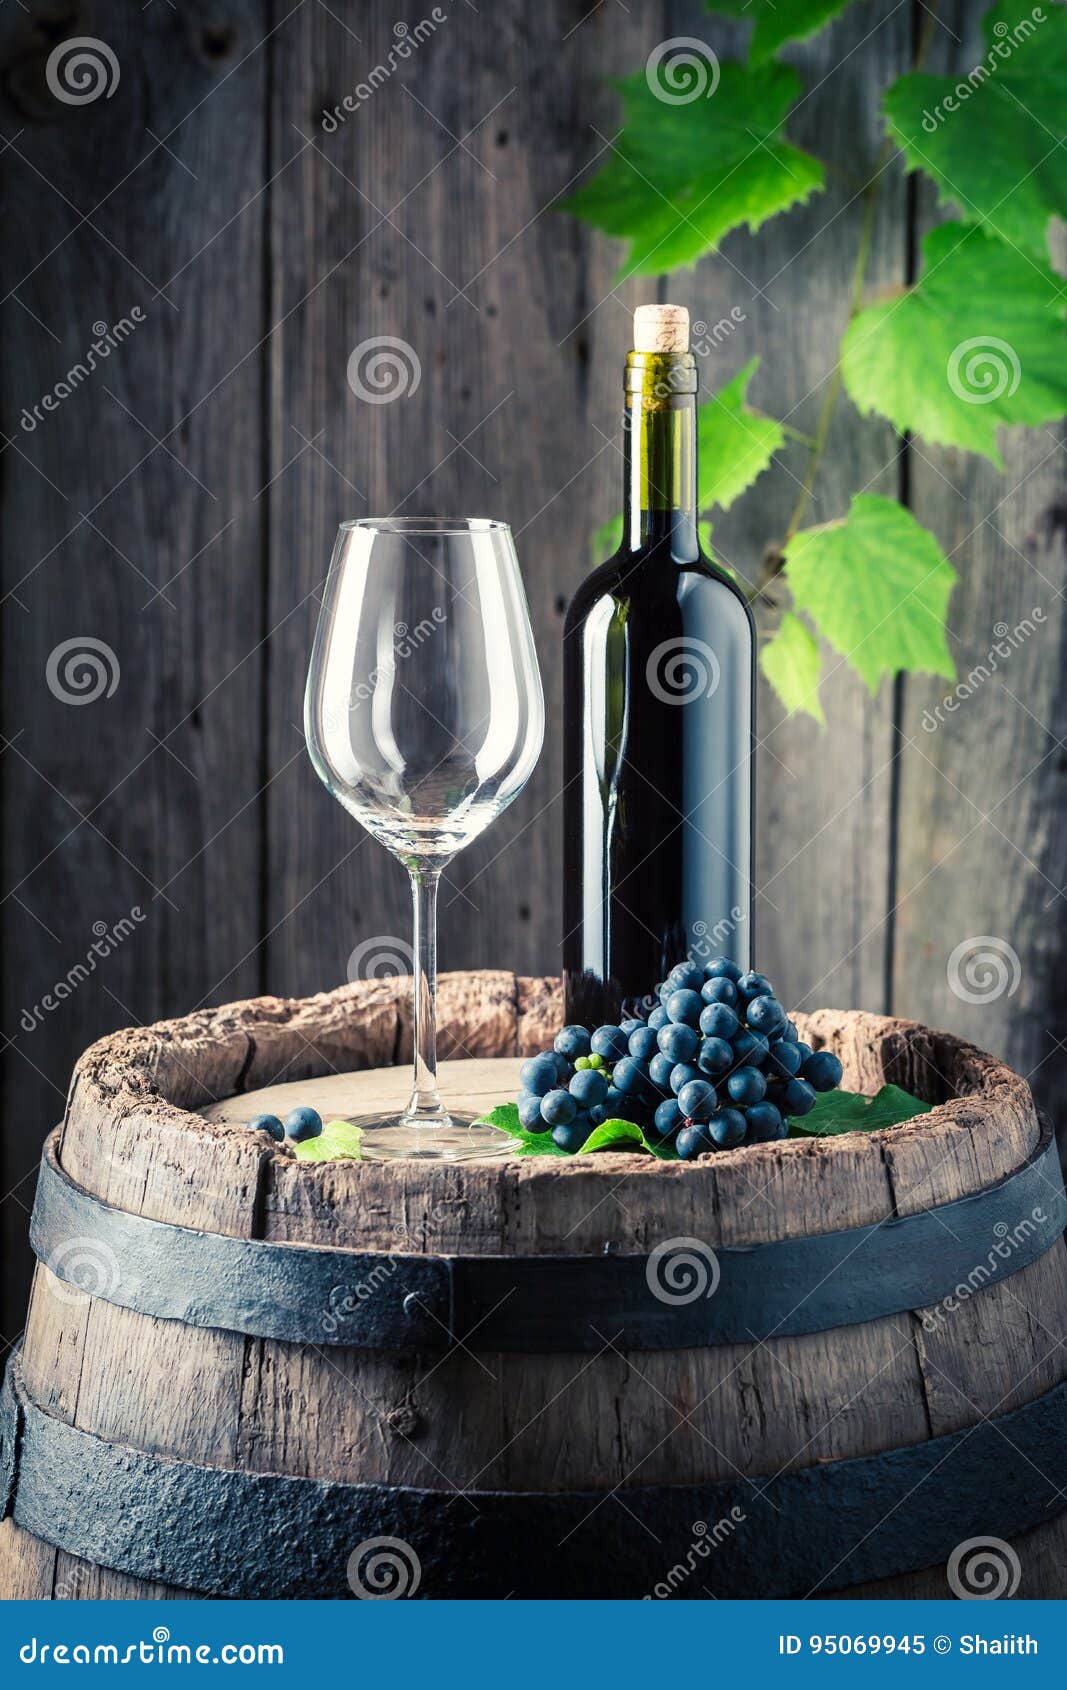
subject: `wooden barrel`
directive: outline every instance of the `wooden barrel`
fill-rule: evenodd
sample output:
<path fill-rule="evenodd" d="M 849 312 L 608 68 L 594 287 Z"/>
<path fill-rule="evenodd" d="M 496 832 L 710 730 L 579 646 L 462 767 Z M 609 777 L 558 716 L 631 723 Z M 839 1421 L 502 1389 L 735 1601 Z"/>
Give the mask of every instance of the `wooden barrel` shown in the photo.
<path fill-rule="evenodd" d="M 23 1343 L 5 1382 L 2 1446 L 7 1514 L 0 1529 L 0 1592 L 4 1597 L 309 1596 L 938 1596 L 993 1575 L 1006 1595 L 1067 1596 L 1063 1453 L 1067 1417 L 1067 1265 L 1062 1178 L 1026 1082 L 991 1057 L 945 1033 L 865 1013 L 822 1011 L 801 1020 L 803 1037 L 840 1055 L 847 1087 L 871 1093 L 889 1079 L 935 1104 L 930 1114 L 885 1132 L 761 1145 L 682 1165 L 613 1154 L 475 1163 L 304 1163 L 241 1127 L 272 1087 L 337 1108 L 362 1085 L 404 1091 L 405 1075 L 353 1076 L 406 1060 L 411 1045 L 407 981 L 364 982 L 299 1003 L 265 998 L 114 1035 L 91 1048 L 76 1068 L 65 1121 L 44 1164 L 33 1230 L 39 1263 Z M 441 980 L 442 1043 L 454 1088 L 490 1102 L 513 1092 L 518 1057 L 547 1045 L 561 1016 L 558 981 L 487 973 Z"/>

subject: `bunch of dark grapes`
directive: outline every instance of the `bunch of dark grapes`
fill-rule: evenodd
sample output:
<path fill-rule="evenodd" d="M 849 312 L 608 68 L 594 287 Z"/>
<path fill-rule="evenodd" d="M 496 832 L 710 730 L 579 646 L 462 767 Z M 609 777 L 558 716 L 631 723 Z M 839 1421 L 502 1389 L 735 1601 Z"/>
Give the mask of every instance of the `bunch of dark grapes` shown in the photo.
<path fill-rule="evenodd" d="M 785 1137 L 789 1118 L 807 1115 L 820 1093 L 838 1087 L 843 1071 L 836 1055 L 804 1044 L 764 975 L 742 971 L 727 957 L 717 957 L 704 966 L 683 962 L 655 989 L 659 1000 L 646 1019 L 635 1018 L 591 1031 L 574 1024 L 561 1029 L 552 1050 L 526 1060 L 520 1071 L 519 1119 L 524 1129 L 551 1132 L 554 1143 L 564 1151 L 578 1151 L 596 1126 L 616 1117 L 639 1125 L 652 1143 L 673 1143 L 681 1160 L 690 1160 L 710 1152 Z"/>

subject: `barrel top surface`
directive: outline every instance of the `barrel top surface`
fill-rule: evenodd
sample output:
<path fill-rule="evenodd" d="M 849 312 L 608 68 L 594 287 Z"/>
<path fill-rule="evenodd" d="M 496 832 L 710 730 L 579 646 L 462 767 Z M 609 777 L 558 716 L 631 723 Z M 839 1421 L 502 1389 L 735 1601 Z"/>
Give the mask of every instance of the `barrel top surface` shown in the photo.
<path fill-rule="evenodd" d="M 396 978 L 355 983 L 307 1000 L 254 999 L 111 1035 L 87 1050 L 74 1071 L 60 1156 L 70 1176 L 117 1205 L 226 1231 L 246 1224 L 230 1214 L 244 1191 L 272 1236 L 382 1248 L 398 1211 L 451 1213 L 427 1248 L 544 1249 L 644 1248 L 652 1231 L 699 1229 L 710 1243 L 741 1243 L 871 1222 L 952 1200 L 1007 1176 L 1034 1152 L 1041 1129 L 1027 1083 L 998 1060 L 950 1034 L 867 1012 L 823 1010 L 798 1018 L 804 1038 L 841 1056 L 847 1088 L 872 1094 L 888 1079 L 935 1104 L 929 1113 L 894 1129 L 741 1148 L 685 1164 L 614 1152 L 567 1158 L 513 1157 L 462 1163 L 304 1162 L 242 1125 L 266 1103 L 272 1112 L 309 1100 L 326 1115 L 397 1106 L 406 1094 L 411 1040 L 410 980 Z M 482 1109 L 513 1096 L 520 1058 L 548 1046 L 563 1017 L 560 981 L 487 971 L 440 977 L 439 1015 L 443 1086 L 451 1102 Z"/>

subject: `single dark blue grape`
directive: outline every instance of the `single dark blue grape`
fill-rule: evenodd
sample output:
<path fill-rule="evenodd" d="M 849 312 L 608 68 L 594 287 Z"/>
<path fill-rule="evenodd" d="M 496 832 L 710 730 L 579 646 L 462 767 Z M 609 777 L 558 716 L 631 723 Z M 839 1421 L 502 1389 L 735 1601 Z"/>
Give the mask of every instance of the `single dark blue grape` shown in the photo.
<path fill-rule="evenodd" d="M 665 1138 L 678 1129 L 682 1124 L 684 1117 L 676 1100 L 672 1098 L 660 1103 L 655 1111 L 654 1120 L 654 1127 L 656 1132 L 661 1138 Z"/>
<path fill-rule="evenodd" d="M 785 1028 L 778 1037 L 783 1041 L 795 1044 L 799 1041 L 799 1034 L 795 1023 L 791 1020 L 787 1019 Z"/>
<path fill-rule="evenodd" d="M 741 977 L 742 972 L 739 966 L 731 959 L 720 954 L 705 964 L 704 973 L 709 978 L 722 977 L 736 983 Z"/>
<path fill-rule="evenodd" d="M 587 1069 L 577 1071 L 570 1080 L 568 1088 L 571 1096 L 575 1098 L 580 1108 L 590 1108 L 605 1101 L 609 1087 L 608 1078 L 602 1070 Z"/>
<path fill-rule="evenodd" d="M 613 1062 L 626 1056 L 628 1051 L 628 1038 L 617 1025 L 605 1024 L 597 1029 L 591 1036 L 591 1051 L 609 1062 Z"/>
<path fill-rule="evenodd" d="M 640 1024 L 630 1035 L 628 1047 L 630 1056 L 640 1061 L 649 1062 L 658 1051 L 657 1032 L 644 1024 Z"/>
<path fill-rule="evenodd" d="M 798 1077 L 790 1080 L 785 1087 L 781 1095 L 781 1106 L 786 1116 L 803 1117 L 813 1108 L 816 1100 L 816 1092 L 807 1080 Z"/>
<path fill-rule="evenodd" d="M 665 1008 L 661 1004 L 650 1011 L 647 1024 L 652 1030 L 657 1031 L 664 1026 L 669 1024 L 670 1019 Z"/>
<path fill-rule="evenodd" d="M 714 1075 L 725 1073 L 735 1062 L 734 1052 L 729 1042 L 721 1038 L 710 1037 L 704 1039 L 700 1046 L 697 1058 L 697 1064 L 703 1074 Z"/>
<path fill-rule="evenodd" d="M 590 1125 L 593 1127 L 601 1125 L 608 1119 L 613 1118 L 606 1103 L 595 1105 L 589 1109 L 589 1115 Z"/>
<path fill-rule="evenodd" d="M 727 1081 L 727 1090 L 733 1103 L 744 1106 L 756 1104 L 763 1100 L 767 1090 L 767 1082 L 763 1074 L 757 1068 L 750 1066 L 743 1066 L 732 1072 Z"/>
<path fill-rule="evenodd" d="M 568 1085 L 570 1079 L 576 1070 L 574 1064 L 561 1054 L 553 1053 L 557 1071 L 557 1084 L 564 1087 Z"/>
<path fill-rule="evenodd" d="M 304 1142 L 320 1135 L 323 1129 L 322 1118 L 316 1110 L 306 1105 L 293 1109 L 286 1117 L 284 1124 L 285 1135 L 295 1142 Z"/>
<path fill-rule="evenodd" d="M 585 1117 L 556 1125 L 552 1131 L 552 1139 L 559 1149 L 572 1153 L 580 1151 L 592 1129 L 589 1117 Z"/>
<path fill-rule="evenodd" d="M 541 1118 L 551 1127 L 567 1125 L 573 1122 L 578 1112 L 578 1102 L 567 1090 L 558 1087 L 548 1092 L 541 1100 Z"/>
<path fill-rule="evenodd" d="M 722 1149 L 732 1148 L 742 1143 L 746 1135 L 747 1129 L 746 1117 L 739 1109 L 727 1107 L 722 1109 L 712 1117 L 708 1124 L 707 1131 L 716 1146 Z"/>
<path fill-rule="evenodd" d="M 808 1060 L 813 1053 L 811 1046 L 803 1041 L 797 1041 L 797 1048 L 801 1054 L 801 1069 L 803 1068 L 803 1064 Z"/>
<path fill-rule="evenodd" d="M 780 1039 L 770 1044 L 767 1062 L 767 1072 L 777 1078 L 789 1079 L 801 1071 L 801 1056 L 797 1045 Z"/>
<path fill-rule="evenodd" d="M 620 1029 L 628 1038 L 639 1028 L 645 1027 L 646 1023 L 643 1018 L 634 1016 L 624 1019 L 620 1023 Z"/>
<path fill-rule="evenodd" d="M 553 1054 L 543 1053 L 525 1060 L 519 1071 L 519 1078 L 522 1089 L 542 1097 L 559 1084 L 558 1066 Z"/>
<path fill-rule="evenodd" d="M 708 1080 L 700 1079 L 686 1084 L 677 1095 L 677 1103 L 684 1116 L 691 1120 L 699 1121 L 708 1120 L 716 1108 L 717 1098 L 714 1086 Z"/>
<path fill-rule="evenodd" d="M 667 979 L 675 990 L 693 990 L 699 992 L 704 982 L 704 971 L 701 966 L 691 963 L 680 963 L 671 970 Z"/>
<path fill-rule="evenodd" d="M 769 1142 L 785 1136 L 786 1128 L 782 1115 L 774 1103 L 766 1100 L 750 1106 L 745 1113 L 749 1141 L 753 1143 Z"/>
<path fill-rule="evenodd" d="M 603 1106 L 606 1110 L 605 1119 L 613 1119 L 622 1116 L 627 1100 L 624 1094 L 614 1085 L 610 1085 Z"/>
<path fill-rule="evenodd" d="M 688 1062 L 694 1059 L 700 1044 L 700 1036 L 696 1028 L 683 1023 L 672 1023 L 658 1031 L 657 1038 L 660 1051 L 674 1062 Z"/>
<path fill-rule="evenodd" d="M 669 1092 L 671 1088 L 671 1073 L 675 1065 L 668 1056 L 658 1050 L 649 1063 L 649 1075 L 652 1082 L 658 1089 L 664 1092 Z"/>
<path fill-rule="evenodd" d="M 690 990 L 679 990 L 673 992 L 667 1000 L 665 1006 L 672 1023 L 683 1024 L 695 1028 L 697 1024 L 704 1005 L 700 993 Z"/>
<path fill-rule="evenodd" d="M 553 1047 L 554 1051 L 572 1062 L 589 1055 L 591 1047 L 589 1030 L 579 1024 L 571 1024 L 562 1028 L 555 1038 Z"/>
<path fill-rule="evenodd" d="M 747 1065 L 761 1067 L 766 1060 L 769 1053 L 769 1042 L 765 1035 L 742 1028 L 731 1042 L 735 1060 L 738 1065 Z"/>
<path fill-rule="evenodd" d="M 731 981 L 723 977 L 714 977 L 705 982 L 701 992 L 701 996 L 706 1004 L 721 1003 L 733 1007 L 739 1002 L 736 985 Z"/>
<path fill-rule="evenodd" d="M 678 1132 L 675 1141 L 675 1147 L 680 1159 L 684 1161 L 694 1160 L 702 1155 L 711 1153 L 714 1149 L 705 1125 L 694 1124 L 682 1127 Z"/>
<path fill-rule="evenodd" d="M 804 1062 L 801 1070 L 804 1079 L 818 1092 L 824 1092 L 832 1090 L 839 1086 L 842 1078 L 843 1071 L 841 1063 L 833 1053 L 827 1050 L 821 1050 L 814 1053 Z"/>
<path fill-rule="evenodd" d="M 764 995 L 773 995 L 773 988 L 770 981 L 763 975 L 755 971 L 750 971 L 740 976 L 736 983 L 739 995 L 742 1001 L 746 1004 L 757 997 Z"/>
<path fill-rule="evenodd" d="M 726 1003 L 714 1002 L 708 1004 L 702 1012 L 699 1023 L 700 1030 L 705 1036 L 728 1040 L 732 1039 L 739 1029 L 739 1021 L 736 1011 Z"/>
<path fill-rule="evenodd" d="M 779 1001 L 771 995 L 762 995 L 748 1001 L 746 1016 L 748 1026 L 755 1031 L 764 1033 L 773 1038 L 777 1038 L 784 1029 L 787 1019 L 785 1011 Z"/>
<path fill-rule="evenodd" d="M 693 1081 L 700 1081 L 705 1077 L 695 1064 L 682 1062 L 674 1065 L 670 1077 L 670 1088 L 676 1096 L 685 1085 Z"/>
<path fill-rule="evenodd" d="M 641 1097 L 649 1091 L 650 1081 L 646 1065 L 632 1057 L 625 1057 L 615 1064 L 612 1074 L 612 1086 L 627 1097 Z"/>
<path fill-rule="evenodd" d="M 520 1092 L 517 1105 L 519 1121 L 523 1128 L 534 1131 L 543 1130 L 545 1124 L 541 1116 L 541 1098 L 536 1094 L 528 1092 Z"/>
<path fill-rule="evenodd" d="M 265 1131 L 273 1140 L 280 1141 L 285 1138 L 285 1128 L 281 1120 L 273 1114 L 264 1113 L 255 1115 L 247 1124 L 248 1131 Z"/>

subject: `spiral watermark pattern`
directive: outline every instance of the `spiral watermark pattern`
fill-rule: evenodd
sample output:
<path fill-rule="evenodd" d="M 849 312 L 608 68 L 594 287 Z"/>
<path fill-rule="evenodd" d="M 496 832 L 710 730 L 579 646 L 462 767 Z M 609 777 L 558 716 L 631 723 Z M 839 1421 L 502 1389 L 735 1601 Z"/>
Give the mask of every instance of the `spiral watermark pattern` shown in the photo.
<path fill-rule="evenodd" d="M 646 1267 L 646 1280 L 653 1295 L 661 1302 L 674 1306 L 689 1304 L 703 1297 L 710 1298 L 718 1288 L 721 1275 L 720 1265 L 714 1251 L 703 1241 L 688 1236 L 671 1239 L 657 1246 L 650 1254 Z"/>
<path fill-rule="evenodd" d="M 661 102 L 673 105 L 684 105 L 714 95 L 720 81 L 720 66 L 716 55 L 703 41 L 693 37 L 674 37 L 658 44 L 648 56 L 645 69 L 646 80 L 651 93 Z"/>
<path fill-rule="evenodd" d="M 347 1563 L 346 1574 L 349 1585 L 356 1597 L 363 1600 L 394 1600 L 414 1596 L 421 1581 L 421 1563 L 414 1549 L 402 1539 L 384 1536 L 364 1541 L 351 1553 Z"/>
<path fill-rule="evenodd" d="M 721 669 L 717 656 L 705 642 L 690 636 L 679 636 L 662 642 L 653 649 L 646 663 L 646 679 L 650 690 L 660 702 L 672 705 L 684 705 L 701 698 L 709 698 L 717 691 L 721 678 Z"/>
<path fill-rule="evenodd" d="M 375 405 L 391 403 L 396 399 L 412 396 L 420 385 L 422 372 L 420 359 L 414 348 L 401 338 L 390 336 L 376 336 L 363 341 L 351 352 L 347 366 L 347 378 L 350 389 L 357 398 Z"/>
<path fill-rule="evenodd" d="M 118 1259 L 110 1247 L 94 1238 L 75 1237 L 66 1240 L 53 1251 L 45 1264 L 53 1276 L 52 1291 L 59 1301 L 75 1305 L 84 1304 L 93 1296 L 109 1300 L 119 1285 L 121 1277 Z"/>
<path fill-rule="evenodd" d="M 1012 1597 L 1018 1588 L 1021 1577 L 1021 1565 L 1017 1554 L 1009 1543 L 991 1536 L 968 1539 L 953 1550 L 946 1567 L 947 1581 L 955 1596 L 961 1600 L 992 1600 Z"/>
<path fill-rule="evenodd" d="M 950 354 L 946 372 L 949 387 L 958 398 L 969 404 L 984 405 L 1015 394 L 1021 381 L 1021 365 L 1017 353 L 1007 341 L 992 335 L 975 336 L 959 343 Z"/>
<path fill-rule="evenodd" d="M 115 53 L 106 43 L 94 37 L 75 37 L 59 43 L 48 56 L 45 73 L 48 88 L 56 100 L 69 105 L 86 105 L 102 97 L 110 99 L 116 90 L 120 79 L 120 68 Z"/>
<path fill-rule="evenodd" d="M 121 672 L 118 656 L 107 643 L 90 636 L 78 636 L 60 643 L 50 653 L 46 663 L 46 680 L 49 690 L 60 702 L 80 706 L 90 704 L 102 697 L 112 697 L 118 686 Z"/>
<path fill-rule="evenodd" d="M 410 942 L 393 935 L 371 937 L 360 942 L 350 954 L 347 966 L 347 978 L 348 982 L 389 978 L 413 973 L 414 954 Z"/>
<path fill-rule="evenodd" d="M 1018 954 L 1007 941 L 992 935 L 978 935 L 963 939 L 953 950 L 947 962 L 947 981 L 952 992 L 962 1001 L 973 1004 L 985 1004 L 1016 993 L 1023 969 Z"/>

